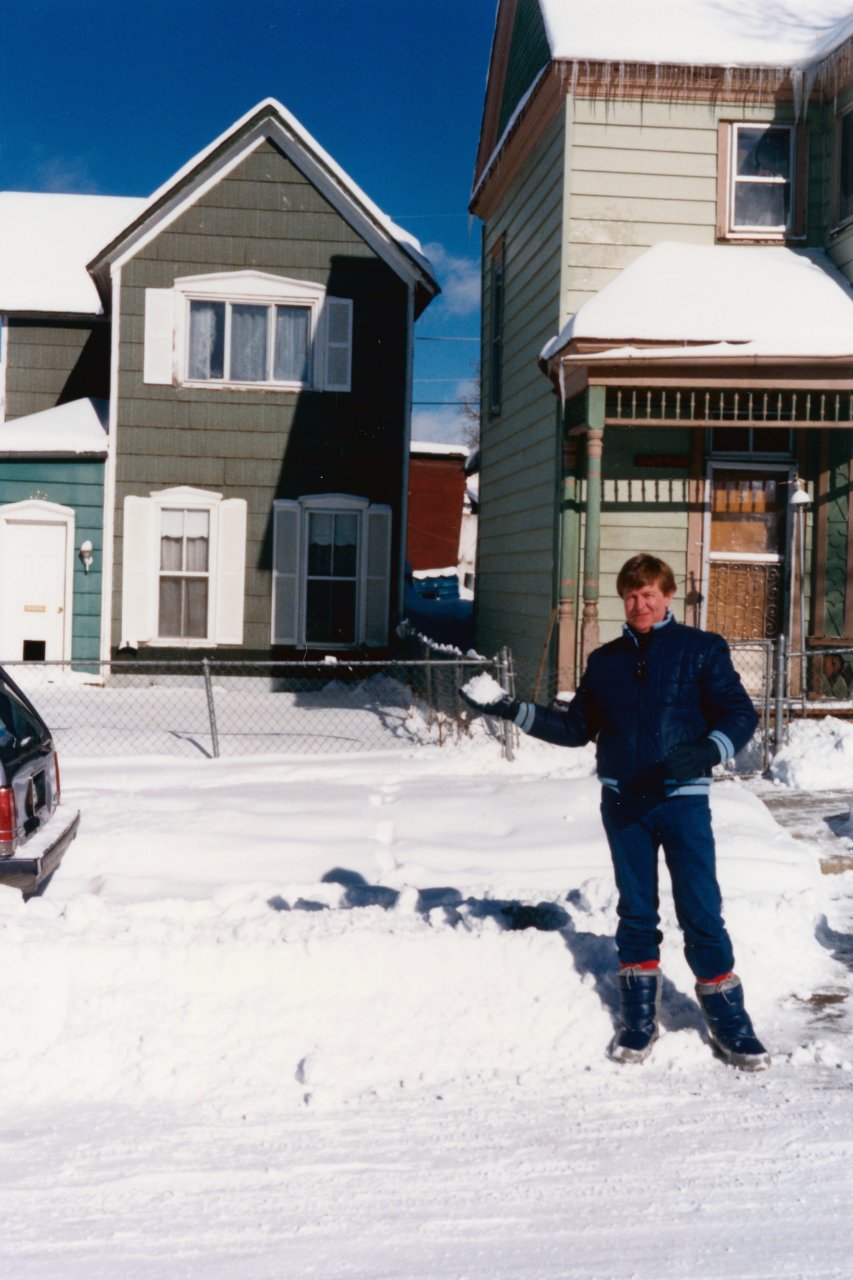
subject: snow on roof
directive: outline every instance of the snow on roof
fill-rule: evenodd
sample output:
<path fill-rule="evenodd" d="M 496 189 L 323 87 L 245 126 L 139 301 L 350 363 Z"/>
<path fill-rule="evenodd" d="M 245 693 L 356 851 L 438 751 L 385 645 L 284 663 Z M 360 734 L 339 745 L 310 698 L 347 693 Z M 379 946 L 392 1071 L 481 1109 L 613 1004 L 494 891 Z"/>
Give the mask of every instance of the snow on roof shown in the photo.
<path fill-rule="evenodd" d="M 467 457 L 470 451 L 467 445 L 457 443 L 431 442 L 412 440 L 410 446 L 410 453 L 436 456 Z"/>
<path fill-rule="evenodd" d="M 106 401 L 85 398 L 73 401 L 30 415 L 0 424 L 0 458 L 12 454 L 92 454 L 107 455 L 107 421 L 108 405 Z"/>
<path fill-rule="evenodd" d="M 659 63 L 790 67 L 804 65 L 826 55 L 853 32 L 853 5 L 847 0 L 738 0 L 655 0 L 650 4 L 632 0 L 539 0 L 553 59 Z"/>
<path fill-rule="evenodd" d="M 540 357 L 545 362 L 575 339 L 607 341 L 623 350 L 634 342 L 750 344 L 748 351 L 738 345 L 729 354 L 817 355 L 834 356 L 853 353 L 853 288 L 822 251 L 764 247 L 702 246 L 663 242 L 644 252 L 579 309 L 562 332 L 545 346 Z M 635 353 L 650 358 L 664 353 L 658 347 Z M 617 353 L 612 349 L 605 354 L 611 358 Z"/>
<path fill-rule="evenodd" d="M 47 193 L 0 192 L 0 312 L 44 312 L 101 315 L 103 311 L 99 294 L 87 270 L 88 261 L 118 227 L 125 225 L 144 205 L 141 199 L 91 195 L 67 195 Z"/>

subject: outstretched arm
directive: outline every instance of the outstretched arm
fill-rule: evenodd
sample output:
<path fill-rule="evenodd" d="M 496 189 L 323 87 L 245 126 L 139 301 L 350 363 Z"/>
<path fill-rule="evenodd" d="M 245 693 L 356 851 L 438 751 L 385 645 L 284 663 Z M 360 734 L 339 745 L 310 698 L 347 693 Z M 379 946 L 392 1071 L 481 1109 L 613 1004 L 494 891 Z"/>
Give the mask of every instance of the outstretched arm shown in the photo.
<path fill-rule="evenodd" d="M 594 704 L 582 686 L 564 711 L 513 699 L 507 694 L 497 695 L 489 701 L 476 698 L 463 688 L 459 690 L 461 698 L 473 711 L 511 721 L 523 732 L 541 740 L 567 747 L 579 747 L 589 742 L 598 731 L 597 718 L 594 713 Z"/>

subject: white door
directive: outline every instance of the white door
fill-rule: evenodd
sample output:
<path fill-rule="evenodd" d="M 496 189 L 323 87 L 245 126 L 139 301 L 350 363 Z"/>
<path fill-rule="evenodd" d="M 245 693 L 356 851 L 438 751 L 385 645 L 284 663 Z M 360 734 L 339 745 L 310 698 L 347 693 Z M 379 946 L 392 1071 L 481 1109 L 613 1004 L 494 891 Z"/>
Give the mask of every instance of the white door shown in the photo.
<path fill-rule="evenodd" d="M 65 659 L 68 616 L 68 576 L 69 526 L 67 522 L 20 520 L 6 518 L 2 570 L 3 585 L 3 626 L 4 640 L 2 658 L 38 661 L 60 661 Z"/>

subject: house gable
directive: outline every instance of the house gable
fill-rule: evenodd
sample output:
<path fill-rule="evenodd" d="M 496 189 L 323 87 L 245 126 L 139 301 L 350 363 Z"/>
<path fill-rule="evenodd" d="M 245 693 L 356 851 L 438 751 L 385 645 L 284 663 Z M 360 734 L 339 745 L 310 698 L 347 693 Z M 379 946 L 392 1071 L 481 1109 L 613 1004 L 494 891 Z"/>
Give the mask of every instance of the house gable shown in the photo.
<path fill-rule="evenodd" d="M 516 4 L 509 55 L 501 97 L 501 105 L 498 121 L 498 134 L 503 133 L 513 113 L 527 91 L 551 60 L 551 53 L 538 0 L 516 0 Z"/>
<path fill-rule="evenodd" d="M 417 312 L 440 290 L 418 242 L 386 217 L 281 104 L 270 100 L 257 107 L 190 162 L 153 195 L 141 213 L 90 262 L 89 267 L 103 295 L 110 291 L 110 270 L 125 265 L 142 247 L 199 201 L 205 193 L 242 165 L 251 154 L 270 145 L 288 159 L 324 200 L 415 292 Z"/>

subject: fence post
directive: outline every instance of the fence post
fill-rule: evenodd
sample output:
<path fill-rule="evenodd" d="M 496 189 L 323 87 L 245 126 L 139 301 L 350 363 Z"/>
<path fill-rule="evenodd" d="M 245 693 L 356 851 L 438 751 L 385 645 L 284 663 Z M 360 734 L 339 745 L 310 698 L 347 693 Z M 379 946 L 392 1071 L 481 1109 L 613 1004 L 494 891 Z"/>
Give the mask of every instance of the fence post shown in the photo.
<path fill-rule="evenodd" d="M 514 697 L 514 674 L 510 652 L 506 646 L 500 650 L 498 657 L 498 678 L 501 685 L 510 695 Z M 513 736 L 515 727 L 510 721 L 501 720 L 502 756 L 510 762 L 514 761 L 514 751 Z"/>
<path fill-rule="evenodd" d="M 433 692 L 432 665 L 433 656 L 431 651 L 427 649 L 427 658 L 425 668 L 426 694 L 426 698 L 428 710 L 427 723 L 430 729 L 435 721 L 436 717 L 434 705 Z"/>
<path fill-rule="evenodd" d="M 764 675 L 763 684 L 764 688 L 763 707 L 762 763 L 762 773 L 766 772 L 769 767 L 770 759 L 770 723 L 771 701 L 771 688 L 773 676 L 773 641 L 766 641 L 764 649 Z"/>
<path fill-rule="evenodd" d="M 784 634 L 780 634 L 777 641 L 776 656 L 775 707 L 774 742 L 774 756 L 781 750 L 784 740 L 784 720 L 786 669 L 786 638 Z"/>
<path fill-rule="evenodd" d="M 203 657 L 202 664 L 207 701 L 213 757 L 218 759 L 220 755 L 218 733 L 209 658 Z"/>

